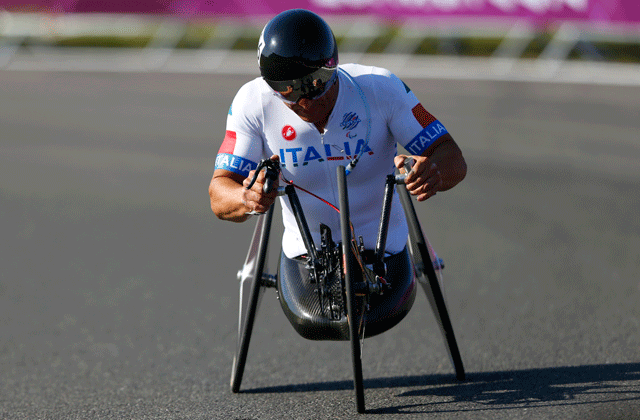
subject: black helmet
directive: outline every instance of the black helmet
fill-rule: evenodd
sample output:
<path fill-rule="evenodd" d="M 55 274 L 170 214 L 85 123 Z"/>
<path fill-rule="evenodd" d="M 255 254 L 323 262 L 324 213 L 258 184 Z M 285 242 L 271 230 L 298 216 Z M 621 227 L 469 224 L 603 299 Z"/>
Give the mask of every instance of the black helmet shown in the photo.
<path fill-rule="evenodd" d="M 266 24 L 260 37 L 258 48 L 258 58 L 260 70 L 262 77 L 276 92 L 287 92 L 287 98 L 294 101 L 301 97 L 313 97 L 323 92 L 327 82 L 331 81 L 337 69 L 338 61 L 338 54 L 336 41 L 331 29 L 325 21 L 315 13 L 301 9 L 293 9 L 278 14 Z"/>

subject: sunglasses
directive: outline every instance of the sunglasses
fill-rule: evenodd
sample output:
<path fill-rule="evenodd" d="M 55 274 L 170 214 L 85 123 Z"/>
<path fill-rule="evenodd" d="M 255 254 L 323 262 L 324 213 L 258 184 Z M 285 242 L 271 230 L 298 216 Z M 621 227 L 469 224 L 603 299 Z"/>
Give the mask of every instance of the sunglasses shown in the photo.
<path fill-rule="evenodd" d="M 288 104 L 296 104 L 301 98 L 312 99 L 318 99 L 326 94 L 333 85 L 337 79 L 337 72 L 335 68 L 325 68 L 323 67 L 299 79 L 280 81 L 265 80 L 274 91 L 274 95 L 283 101 Z"/>

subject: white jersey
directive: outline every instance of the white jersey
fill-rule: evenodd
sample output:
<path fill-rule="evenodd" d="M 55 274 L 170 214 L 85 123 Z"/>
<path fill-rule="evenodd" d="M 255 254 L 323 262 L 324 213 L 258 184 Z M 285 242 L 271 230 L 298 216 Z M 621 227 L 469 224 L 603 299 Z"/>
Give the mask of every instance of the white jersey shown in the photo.
<path fill-rule="evenodd" d="M 375 249 L 383 200 L 386 176 L 394 172 L 393 158 L 397 153 L 396 142 L 417 156 L 434 144 L 447 132 L 443 125 L 424 109 L 416 97 L 402 81 L 385 69 L 352 64 L 339 66 L 339 93 L 323 134 L 311 123 L 305 122 L 284 104 L 261 78 L 257 78 L 244 85 L 238 92 L 229 111 L 225 138 L 216 159 L 216 167 L 247 176 L 249 171 L 256 168 L 258 162 L 275 154 L 279 155 L 284 178 L 337 206 L 339 202 L 336 174 L 338 165 L 347 165 L 357 154 L 362 154 L 356 166 L 347 177 L 351 220 L 357 237 L 362 235 L 366 249 Z M 340 239 L 340 214 L 317 198 L 298 189 L 298 195 L 315 244 L 320 245 L 320 222 L 330 226 L 334 238 Z M 282 245 L 285 255 L 290 258 L 307 253 L 287 198 L 281 197 L 284 230 Z M 397 193 L 393 199 L 386 250 L 392 254 L 402 251 L 407 241 L 408 227 Z"/>

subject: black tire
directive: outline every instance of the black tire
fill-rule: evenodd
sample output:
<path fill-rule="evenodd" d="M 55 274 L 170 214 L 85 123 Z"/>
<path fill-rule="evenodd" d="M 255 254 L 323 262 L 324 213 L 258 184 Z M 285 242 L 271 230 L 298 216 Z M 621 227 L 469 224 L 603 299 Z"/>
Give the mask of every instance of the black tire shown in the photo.
<path fill-rule="evenodd" d="M 236 353 L 233 361 L 230 385 L 232 393 L 239 393 L 247 357 L 250 340 L 256 316 L 261 294 L 265 290 L 262 286 L 262 278 L 266 260 L 272 219 L 275 206 L 271 206 L 267 213 L 259 218 L 262 218 L 257 222 L 252 247 L 257 238 L 257 252 L 250 247 L 245 264 L 245 268 L 250 265 L 253 265 L 251 279 L 249 300 L 243 324 L 241 316 L 239 322 L 239 332 Z M 242 303 L 241 301 L 239 310 L 242 315 Z M 241 289 L 244 286 L 240 284 Z M 257 258 L 253 257 L 257 254 Z"/>
<path fill-rule="evenodd" d="M 428 249 L 427 244 L 410 196 L 404 185 L 398 185 L 397 189 L 404 209 L 409 229 L 409 249 L 414 265 L 418 281 L 424 290 L 435 316 L 441 331 L 458 380 L 463 381 L 465 377 L 464 367 L 442 291 Z"/>
<path fill-rule="evenodd" d="M 345 283 L 347 307 L 347 315 L 349 323 L 349 327 L 354 377 L 354 386 L 356 401 L 357 413 L 365 413 L 365 404 L 361 352 L 361 348 L 359 338 L 360 315 L 356 309 L 357 305 L 354 283 L 360 277 L 356 269 L 355 258 L 351 249 L 351 240 L 350 219 L 348 198 L 345 167 L 340 165 L 337 172 L 340 206 L 341 232 L 343 260 L 345 263 Z"/>

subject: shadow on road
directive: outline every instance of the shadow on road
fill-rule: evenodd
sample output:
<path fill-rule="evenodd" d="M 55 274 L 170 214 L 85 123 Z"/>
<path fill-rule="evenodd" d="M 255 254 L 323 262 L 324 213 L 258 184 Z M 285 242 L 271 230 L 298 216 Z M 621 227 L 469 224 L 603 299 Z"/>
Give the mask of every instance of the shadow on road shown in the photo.
<path fill-rule="evenodd" d="M 510 371 L 468 373 L 465 381 L 457 382 L 454 375 L 430 375 L 365 379 L 365 389 L 400 388 L 412 388 L 399 394 L 396 397 L 437 397 L 438 403 L 443 405 L 443 410 L 434 409 L 432 402 L 394 406 L 367 410 L 373 414 L 416 414 L 421 406 L 429 406 L 428 412 L 441 411 L 460 411 L 444 407 L 457 403 L 473 403 L 463 411 L 502 409 L 527 406 L 538 407 L 543 406 L 640 401 L 640 391 L 637 383 L 640 379 L 640 363 L 593 365 L 570 367 L 556 367 Z M 353 386 L 352 381 L 336 381 L 332 382 L 315 383 L 257 388 L 243 391 L 247 393 L 281 393 L 350 390 Z M 636 413 L 630 418 L 640 418 L 640 414 Z"/>

